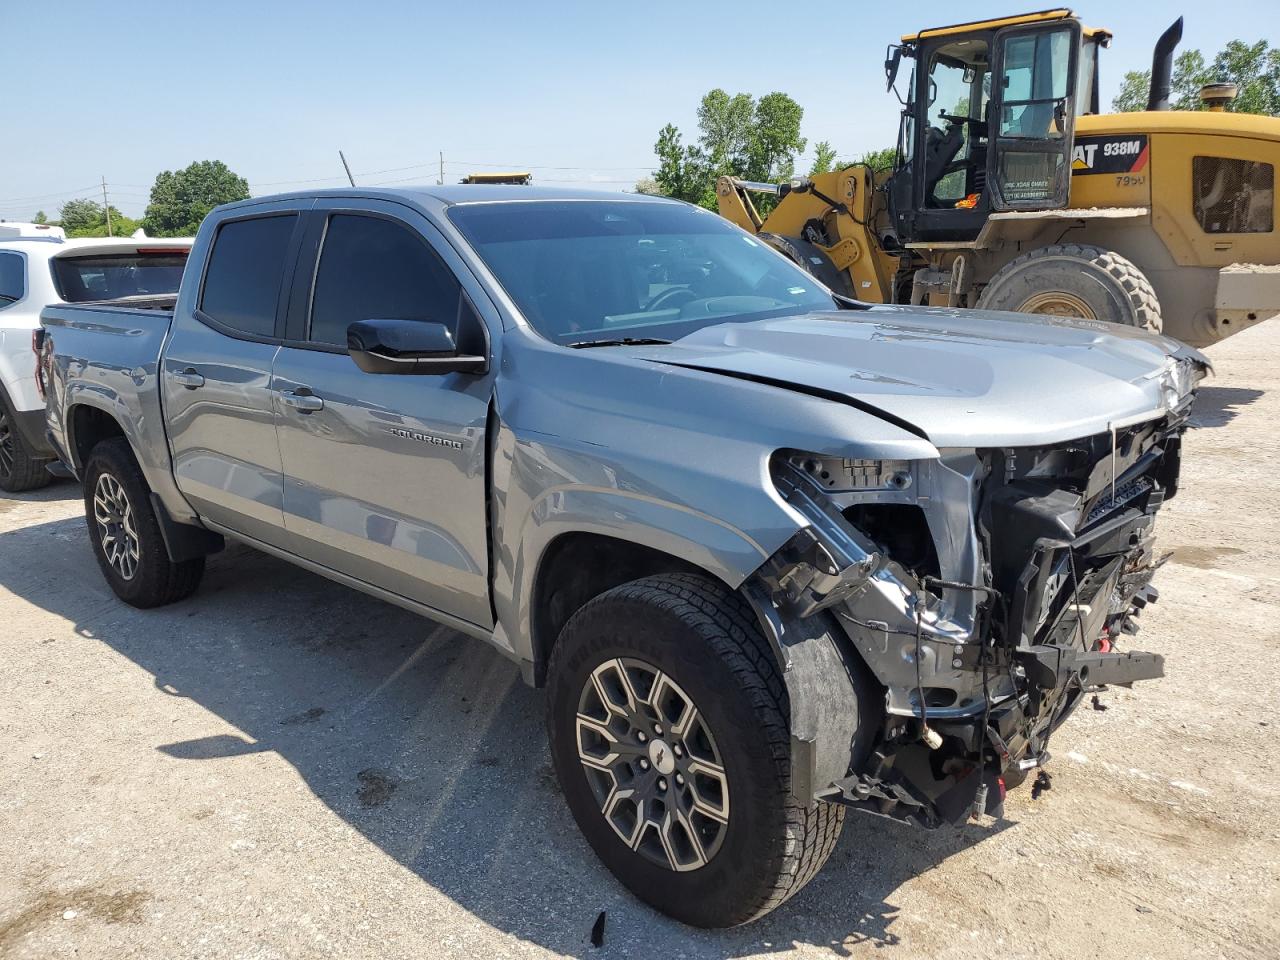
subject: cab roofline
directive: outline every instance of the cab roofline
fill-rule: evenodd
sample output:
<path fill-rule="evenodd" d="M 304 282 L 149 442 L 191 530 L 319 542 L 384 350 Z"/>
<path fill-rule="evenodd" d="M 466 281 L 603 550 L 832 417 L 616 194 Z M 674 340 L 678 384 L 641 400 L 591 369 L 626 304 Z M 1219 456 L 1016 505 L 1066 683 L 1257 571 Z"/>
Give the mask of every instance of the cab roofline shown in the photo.
<path fill-rule="evenodd" d="M 263 204 L 287 201 L 331 198 L 364 199 L 381 199 L 413 205 L 428 199 L 448 206 L 475 203 L 549 201 L 583 201 L 683 203 L 670 198 L 644 194 L 509 184 L 428 184 L 395 188 L 361 187 L 330 188 L 259 196 L 218 207 L 219 211 L 243 209 Z"/>
<path fill-rule="evenodd" d="M 905 43 L 912 43 L 925 39 L 982 30 L 993 30 L 1005 27 L 1039 23 L 1074 18 L 1074 12 L 1067 8 L 1055 8 L 1047 10 L 1007 17 L 981 20 L 922 30 L 917 33 L 902 36 L 901 41 Z"/>

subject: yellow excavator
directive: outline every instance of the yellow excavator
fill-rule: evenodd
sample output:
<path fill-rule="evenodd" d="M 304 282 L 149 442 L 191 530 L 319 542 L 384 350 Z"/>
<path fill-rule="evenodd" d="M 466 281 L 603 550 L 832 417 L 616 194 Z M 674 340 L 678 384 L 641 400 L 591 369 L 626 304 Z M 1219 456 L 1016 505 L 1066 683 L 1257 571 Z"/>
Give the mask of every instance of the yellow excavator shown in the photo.
<path fill-rule="evenodd" d="M 1206 111 L 1173 111 L 1169 104 L 1173 55 L 1182 33 L 1181 17 L 1158 39 L 1154 54 L 1147 111 L 1104 115 L 1099 110 L 1099 52 L 1110 44 L 1111 33 L 1082 25 L 1069 9 L 1053 10 L 920 31 L 889 47 L 885 67 L 889 87 L 904 105 L 894 167 L 878 174 L 861 164 L 777 185 L 720 177 L 717 196 L 720 214 L 755 234 L 839 293 L 871 302 L 983 308 L 1076 317 L 1159 330 L 1196 346 L 1206 346 L 1280 312 L 1280 240 L 1276 233 L 1275 169 L 1280 160 L 1280 119 L 1229 112 L 1236 90 L 1231 83 L 1210 84 L 1200 92 Z M 774 207 L 763 217 L 751 198 L 757 192 L 776 196 Z M 903 91 L 897 87 L 905 61 L 913 65 Z"/>

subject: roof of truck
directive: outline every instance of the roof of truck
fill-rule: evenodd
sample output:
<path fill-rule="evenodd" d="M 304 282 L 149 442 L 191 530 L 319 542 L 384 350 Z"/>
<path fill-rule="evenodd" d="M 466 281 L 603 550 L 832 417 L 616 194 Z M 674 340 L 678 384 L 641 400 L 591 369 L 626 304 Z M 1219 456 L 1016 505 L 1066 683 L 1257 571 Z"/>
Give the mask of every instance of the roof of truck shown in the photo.
<path fill-rule="evenodd" d="M 391 188 L 373 187 L 354 187 L 301 191 L 258 197 L 228 205 L 223 209 L 247 206 L 270 201 L 332 197 L 358 197 L 416 201 L 429 198 L 449 205 L 511 201 L 585 200 L 623 202 L 652 202 L 675 203 L 681 202 L 654 195 L 528 185 L 496 184 L 425 184 Z"/>

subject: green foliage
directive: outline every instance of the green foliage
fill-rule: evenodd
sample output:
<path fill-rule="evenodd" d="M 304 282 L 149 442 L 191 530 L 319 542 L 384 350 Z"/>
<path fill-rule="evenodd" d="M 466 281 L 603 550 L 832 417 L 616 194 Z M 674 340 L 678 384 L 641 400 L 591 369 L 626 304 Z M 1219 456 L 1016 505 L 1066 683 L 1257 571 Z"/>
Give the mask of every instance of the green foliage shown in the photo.
<path fill-rule="evenodd" d="M 69 237 L 75 235 L 77 231 L 93 228 L 101 224 L 105 227 L 105 219 L 103 207 L 94 201 L 87 199 L 72 199 L 63 204 L 60 211 L 60 222 Z"/>
<path fill-rule="evenodd" d="M 1227 108 L 1233 112 L 1280 116 L 1280 48 L 1271 48 L 1266 39 L 1250 44 L 1234 39 L 1207 65 L 1201 52 L 1193 49 L 1182 52 L 1175 60 L 1172 75 L 1171 105 L 1178 110 L 1204 110 L 1199 94 L 1202 86 L 1221 81 L 1234 82 L 1239 87 L 1238 98 Z M 1145 111 L 1150 85 L 1150 71 L 1132 71 L 1125 74 L 1120 92 L 1113 101 L 1113 109 L 1119 112 Z"/>
<path fill-rule="evenodd" d="M 816 174 L 831 172 L 835 168 L 836 160 L 836 151 L 829 141 L 819 141 L 815 146 L 815 157 L 809 172 L 810 177 Z"/>
<path fill-rule="evenodd" d="M 109 235 L 105 219 L 96 226 L 81 229 L 74 232 L 67 230 L 67 237 L 129 237 L 142 226 L 141 222 L 125 216 L 112 205 L 111 210 L 111 231 Z"/>
<path fill-rule="evenodd" d="M 897 151 L 895 147 L 889 147 L 878 150 L 865 152 L 855 163 L 867 166 L 875 173 L 879 173 L 891 170 L 896 160 Z"/>
<path fill-rule="evenodd" d="M 38 210 L 31 222 L 38 224 L 47 224 L 48 222 L 47 216 L 43 210 Z"/>
<path fill-rule="evenodd" d="M 659 167 L 653 178 L 661 194 L 695 203 L 703 203 L 705 193 L 710 188 L 714 197 L 708 165 L 700 150 L 696 146 L 683 146 L 681 133 L 673 124 L 667 124 L 660 132 L 654 149 L 659 161 Z"/>
<path fill-rule="evenodd" d="M 86 199 L 76 199 L 63 204 L 60 213 L 60 223 L 69 238 L 84 237 L 128 236 L 138 229 L 139 222 L 124 216 L 114 205 L 110 207 L 111 230 L 109 235 L 107 224 L 106 212 L 100 203 Z M 47 222 L 42 219 L 38 219 L 33 222 Z M 43 217 L 43 210 L 36 216 Z"/>
<path fill-rule="evenodd" d="M 248 181 L 232 172 L 222 161 L 198 161 L 181 170 L 161 172 L 155 179 L 143 223 L 150 236 L 188 236 L 194 234 L 203 218 L 217 205 L 249 198 Z"/>
<path fill-rule="evenodd" d="M 697 111 L 699 134 L 697 145 L 685 145 L 679 129 L 668 123 L 660 132 L 654 148 L 660 165 L 653 178 L 662 194 L 716 209 L 715 182 L 718 177 L 728 175 L 763 182 L 778 182 L 793 177 L 795 157 L 805 148 L 806 140 L 799 135 L 804 110 L 786 94 L 774 92 L 757 99 L 742 93 L 731 96 L 721 89 L 714 89 L 704 96 Z"/>

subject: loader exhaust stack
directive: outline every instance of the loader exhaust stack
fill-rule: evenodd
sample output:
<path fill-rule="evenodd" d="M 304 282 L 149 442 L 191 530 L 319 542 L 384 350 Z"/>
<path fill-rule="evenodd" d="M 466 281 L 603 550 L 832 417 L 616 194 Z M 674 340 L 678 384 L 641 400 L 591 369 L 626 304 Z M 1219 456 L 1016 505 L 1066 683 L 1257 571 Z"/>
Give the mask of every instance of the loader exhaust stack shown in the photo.
<path fill-rule="evenodd" d="M 1183 18 L 1179 17 L 1157 40 L 1153 56 L 1149 97 L 1147 108 L 1150 111 L 1166 111 L 1171 109 L 1169 100 L 1171 93 L 1174 51 L 1182 37 L 1183 25 Z"/>

